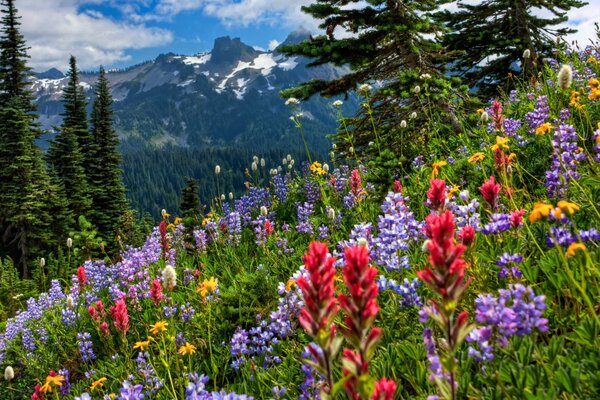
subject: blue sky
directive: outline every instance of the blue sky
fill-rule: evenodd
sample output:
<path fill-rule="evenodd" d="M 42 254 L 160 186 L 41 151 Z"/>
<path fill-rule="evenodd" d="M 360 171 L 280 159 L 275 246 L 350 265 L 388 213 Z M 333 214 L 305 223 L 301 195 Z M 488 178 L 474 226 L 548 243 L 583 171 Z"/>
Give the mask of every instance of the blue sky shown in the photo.
<path fill-rule="evenodd" d="M 302 5 L 309 4 L 315 0 L 16 0 L 16 5 L 22 18 L 22 30 L 30 47 L 31 65 L 37 72 L 53 67 L 65 70 L 70 54 L 76 55 L 81 69 L 96 69 L 101 64 L 108 68 L 118 68 L 155 58 L 159 54 L 169 52 L 189 54 L 210 50 L 216 37 L 227 35 L 241 38 L 245 43 L 266 49 L 284 40 L 288 33 L 301 26 L 316 32 L 318 23 L 299 10 Z M 581 31 L 572 38 L 582 41 L 594 35 L 594 21 L 600 21 L 600 0 L 588 0 L 590 5 L 571 12 L 571 24 Z M 465 0 L 473 3 L 478 0 Z"/>

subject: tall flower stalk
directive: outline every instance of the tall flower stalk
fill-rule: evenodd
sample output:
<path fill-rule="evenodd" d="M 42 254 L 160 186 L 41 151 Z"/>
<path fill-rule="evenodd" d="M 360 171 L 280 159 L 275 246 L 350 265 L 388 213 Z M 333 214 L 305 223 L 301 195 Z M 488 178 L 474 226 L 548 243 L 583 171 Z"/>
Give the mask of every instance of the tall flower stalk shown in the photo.
<path fill-rule="evenodd" d="M 441 371 L 436 367 L 430 367 L 433 379 L 437 384 L 440 395 L 445 399 L 457 400 L 457 385 L 456 374 L 458 366 L 455 359 L 456 352 L 472 328 L 468 323 L 468 315 L 466 311 L 458 313 L 457 309 L 460 301 L 471 280 L 465 278 L 465 271 L 467 264 L 462 257 L 467 246 L 455 242 L 455 225 L 453 212 L 440 210 L 440 212 L 430 214 L 426 219 L 426 233 L 429 239 L 426 243 L 426 247 L 430 255 L 428 260 L 430 265 L 417 273 L 418 277 L 429 286 L 432 291 L 438 295 L 438 299 L 430 299 L 427 306 L 423 310 L 425 315 L 433 320 L 442 332 L 444 339 L 435 346 L 435 339 L 431 337 L 429 347 L 437 353 L 437 357 L 431 355 L 429 359 L 441 363 Z"/>

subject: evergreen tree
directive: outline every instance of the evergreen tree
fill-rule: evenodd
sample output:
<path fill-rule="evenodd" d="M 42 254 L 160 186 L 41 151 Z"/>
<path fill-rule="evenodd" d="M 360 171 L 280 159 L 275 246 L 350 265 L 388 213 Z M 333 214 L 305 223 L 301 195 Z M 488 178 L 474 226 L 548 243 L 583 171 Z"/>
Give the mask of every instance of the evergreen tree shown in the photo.
<path fill-rule="evenodd" d="M 69 127 L 62 127 L 55 140 L 50 143 L 47 159 L 57 177 L 59 178 L 64 192 L 68 199 L 68 208 L 72 215 L 76 217 L 89 214 L 91 205 L 91 201 L 88 195 L 88 188 L 86 182 L 86 176 L 83 164 L 83 157 L 80 151 L 76 134 L 73 128 Z"/>
<path fill-rule="evenodd" d="M 30 69 L 27 65 L 26 61 L 29 57 L 27 53 L 28 48 L 23 35 L 19 32 L 20 22 L 20 18 L 17 14 L 18 12 L 14 4 L 14 0 L 2 0 L 0 4 L 2 8 L 1 12 L 3 15 L 1 22 L 0 37 L 0 105 L 5 106 L 11 103 L 16 107 L 28 113 L 36 110 L 31 92 L 27 89 L 27 80 L 30 74 Z"/>
<path fill-rule="evenodd" d="M 56 198 L 39 149 L 34 142 L 40 134 L 33 112 L 35 108 L 27 85 L 29 70 L 26 64 L 27 50 L 23 36 L 19 32 L 19 19 L 13 0 L 2 0 L 2 16 L 0 36 L 0 180 L 2 187 L 0 194 L 0 228 L 3 246 L 2 254 L 11 256 L 20 266 L 23 277 L 28 277 L 34 259 L 56 242 L 52 234 L 53 221 L 50 204 L 57 204 Z"/>
<path fill-rule="evenodd" d="M 473 4 L 468 4 L 458 1 L 458 11 L 447 10 L 437 14 L 437 20 L 444 22 L 450 31 L 443 39 L 443 44 L 450 50 L 461 51 L 463 55 L 453 66 L 453 70 L 472 87 L 480 87 L 485 95 L 493 95 L 498 85 L 508 84 L 510 74 L 516 75 L 522 72 L 529 78 L 536 74 L 540 62 L 544 57 L 551 56 L 556 38 L 576 31 L 569 28 L 558 28 L 557 25 L 562 24 L 568 20 L 567 13 L 570 9 L 585 6 L 585 2 L 578 0 L 487 0 Z M 530 57 L 524 58 L 525 50 L 529 50 Z"/>
<path fill-rule="evenodd" d="M 318 0 L 301 9 L 322 22 L 320 26 L 326 34 L 305 40 L 298 44 L 285 46 L 280 51 L 290 55 L 300 55 L 314 59 L 308 66 L 316 66 L 329 63 L 342 67 L 350 67 L 350 72 L 336 79 L 328 80 L 313 80 L 282 92 L 282 96 L 306 99 L 316 93 L 326 96 L 333 96 L 354 90 L 361 83 L 377 83 L 376 92 L 362 90 L 369 107 L 364 108 L 356 118 L 346 121 L 345 129 L 339 132 L 335 139 L 338 148 L 348 154 L 361 154 L 371 159 L 380 158 L 379 164 L 387 163 L 386 158 L 399 156 L 407 164 L 412 153 L 423 152 L 422 146 L 428 142 L 428 136 L 435 128 L 436 136 L 441 137 L 462 129 L 451 104 L 459 104 L 466 91 L 457 80 L 444 75 L 444 67 L 451 59 L 434 37 L 441 32 L 441 26 L 433 21 L 430 14 L 448 0 L 373 0 L 366 2 L 358 0 Z M 403 127 L 403 120 L 408 120 L 414 111 L 418 117 L 412 119 L 414 126 L 422 127 L 424 133 L 416 130 L 408 131 Z M 335 36 L 341 28 L 343 35 L 339 38 Z M 398 159 L 391 163 L 397 165 Z"/>
<path fill-rule="evenodd" d="M 86 107 L 86 98 L 83 89 L 79 84 L 79 72 L 77 66 L 75 57 L 71 56 L 69 61 L 70 67 L 67 73 L 68 82 L 64 90 L 63 95 L 64 113 L 62 114 L 63 120 L 62 126 L 63 130 L 70 129 L 76 137 L 79 151 L 83 157 L 82 165 L 86 171 L 92 161 L 91 158 L 91 137 L 89 131 Z"/>
<path fill-rule="evenodd" d="M 188 218 L 197 218 L 200 212 L 199 188 L 197 180 L 189 176 L 186 180 L 186 185 L 182 191 L 182 199 L 180 208 L 182 213 L 183 217 Z"/>
<path fill-rule="evenodd" d="M 6 254 L 11 256 L 20 264 L 23 277 L 28 277 L 32 261 L 48 244 L 51 239 L 48 234 L 51 223 L 47 200 L 52 193 L 48 175 L 41 158 L 41 151 L 34 144 L 34 132 L 30 126 L 31 119 L 27 113 L 18 107 L 23 103 L 17 98 L 14 105 L 12 102 L 0 108 L 0 179 L 2 186 L 0 193 L 0 207 L 2 211 L 2 238 L 5 245 Z"/>
<path fill-rule="evenodd" d="M 93 162 L 90 166 L 89 173 L 91 185 L 90 189 L 93 205 L 91 215 L 91 220 L 98 229 L 99 233 L 110 247 L 114 242 L 115 234 L 120 219 L 128 208 L 125 196 L 125 188 L 122 182 L 121 157 L 118 150 L 119 140 L 113 127 L 112 112 L 112 99 L 105 71 L 101 66 L 95 92 L 95 98 L 91 117 L 92 129 L 92 137 L 91 152 Z"/>

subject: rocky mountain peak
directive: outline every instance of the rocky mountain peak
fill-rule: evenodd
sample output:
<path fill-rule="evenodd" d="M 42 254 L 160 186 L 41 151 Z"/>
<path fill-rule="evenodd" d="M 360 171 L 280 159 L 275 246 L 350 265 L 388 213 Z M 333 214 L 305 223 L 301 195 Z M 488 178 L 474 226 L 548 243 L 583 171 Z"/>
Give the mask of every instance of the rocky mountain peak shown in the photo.
<path fill-rule="evenodd" d="M 216 38 L 212 51 L 210 63 L 217 67 L 224 68 L 234 66 L 240 61 L 248 62 L 256 58 L 261 53 L 253 48 L 241 42 L 240 38 L 231 38 L 228 36 Z"/>

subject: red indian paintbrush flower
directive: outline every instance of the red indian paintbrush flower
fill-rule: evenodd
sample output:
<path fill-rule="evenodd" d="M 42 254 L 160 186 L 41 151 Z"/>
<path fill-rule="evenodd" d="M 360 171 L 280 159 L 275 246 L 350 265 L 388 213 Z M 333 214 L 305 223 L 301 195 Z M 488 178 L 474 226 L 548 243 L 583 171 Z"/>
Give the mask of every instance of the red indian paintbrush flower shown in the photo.
<path fill-rule="evenodd" d="M 450 211 L 446 211 L 440 215 L 432 214 L 426 219 L 431 240 L 427 242 L 427 247 L 430 255 L 428 260 L 431 266 L 417 272 L 417 276 L 427 284 L 434 291 L 442 295 L 443 298 L 449 300 L 457 300 L 464 291 L 470 281 L 464 282 L 464 272 L 467 264 L 461 257 L 466 248 L 464 245 L 455 243 L 454 236 L 455 228 L 453 215 Z"/>
<path fill-rule="evenodd" d="M 465 338 L 472 327 L 468 325 L 468 315 L 465 310 L 456 316 L 455 311 L 464 292 L 472 279 L 465 280 L 465 270 L 467 265 L 462 256 L 466 248 L 465 244 L 456 244 L 454 237 L 455 230 L 454 215 L 449 210 L 441 214 L 431 214 L 426 220 L 430 240 L 426 243 L 430 255 L 428 259 L 430 265 L 422 270 L 417 272 L 417 276 L 441 297 L 441 301 L 437 299 L 430 299 L 424 310 L 431 319 L 436 322 L 445 337 L 444 346 L 437 346 L 438 358 L 448 360 L 449 365 L 454 363 L 456 351 Z M 456 399 L 456 391 L 455 366 L 441 365 L 448 377 L 448 381 L 442 380 L 436 381 L 442 393 L 451 393 L 450 398 Z M 461 235 L 463 240 L 471 234 L 463 230 Z"/>
<path fill-rule="evenodd" d="M 167 225 L 165 220 L 164 220 L 160 222 L 159 226 L 159 230 L 161 241 L 162 253 L 163 259 L 166 259 L 170 248 L 169 247 L 167 236 Z"/>
<path fill-rule="evenodd" d="M 344 349 L 342 362 L 343 368 L 342 372 L 347 379 L 344 385 L 347 395 L 353 400 L 358 400 L 362 399 L 359 388 L 360 383 L 368 374 L 369 361 L 382 335 L 381 329 L 377 327 L 371 327 L 376 316 L 379 311 L 379 306 L 377 302 L 378 288 L 375 280 L 377 273 L 377 269 L 369 265 L 369 253 L 366 247 L 357 246 L 346 249 L 345 254 L 346 263 L 343 269 L 344 281 L 348 289 L 350 296 L 339 294 L 340 306 L 347 314 L 344 320 L 345 326 L 342 332 L 356 350 Z"/>
<path fill-rule="evenodd" d="M 298 278 L 297 283 L 302 292 L 305 305 L 300 312 L 299 319 L 301 326 L 310 334 L 314 336 L 319 334 L 323 330 L 328 330 L 338 310 L 337 301 L 335 297 L 334 278 L 335 272 L 334 265 L 336 259 L 327 255 L 328 251 L 326 243 L 314 242 L 310 244 L 308 253 L 304 255 L 303 259 L 305 267 L 308 273 L 308 280 L 303 277 Z"/>
<path fill-rule="evenodd" d="M 83 266 L 79 266 L 77 270 L 77 276 L 78 282 L 80 289 L 83 289 L 87 283 L 87 281 L 85 269 Z"/>
<path fill-rule="evenodd" d="M 332 367 L 332 363 L 339 347 L 340 340 L 335 337 L 336 327 L 333 321 L 337 314 L 339 308 L 335 294 L 334 279 L 335 271 L 334 266 L 335 258 L 329 256 L 326 243 L 312 242 L 309 247 L 309 251 L 303 256 L 303 261 L 308 274 L 308 279 L 303 276 L 297 279 L 297 285 L 301 289 L 305 305 L 301 310 L 298 318 L 301 325 L 314 340 L 307 348 L 312 355 L 316 367 L 325 377 L 326 383 L 322 389 L 322 393 L 331 393 L 334 386 Z"/>
<path fill-rule="evenodd" d="M 360 174 L 358 169 L 354 169 L 351 173 L 350 182 L 351 190 L 354 196 L 358 197 L 362 189 L 362 183 Z"/>
<path fill-rule="evenodd" d="M 375 389 L 371 400 L 394 400 L 395 398 L 396 383 L 392 380 L 385 378 L 383 378 L 376 382 Z"/>
<path fill-rule="evenodd" d="M 523 221 L 523 216 L 525 212 L 524 208 L 519 210 L 514 211 L 510 213 L 511 226 L 516 229 L 520 227 L 522 225 Z"/>
<path fill-rule="evenodd" d="M 150 295 L 156 305 L 157 305 L 163 300 L 164 296 L 162 292 L 162 285 L 159 279 L 154 279 L 151 284 L 151 286 Z"/>
<path fill-rule="evenodd" d="M 427 197 L 430 203 L 430 208 L 437 211 L 441 212 L 445 206 L 446 198 L 446 185 L 444 180 L 436 179 L 430 179 L 430 187 L 427 193 Z"/>
<path fill-rule="evenodd" d="M 475 229 L 470 225 L 465 225 L 460 231 L 457 236 L 458 240 L 466 247 L 468 247 L 472 245 L 475 239 Z"/>
<path fill-rule="evenodd" d="M 399 180 L 395 180 L 393 185 L 393 189 L 394 193 L 402 193 L 403 191 L 403 187 L 400 181 Z"/>
<path fill-rule="evenodd" d="M 124 298 L 120 298 L 115 304 L 115 306 L 110 306 L 110 312 L 111 316 L 114 320 L 114 325 L 119 333 L 126 334 L 130 327 L 129 324 L 129 319 L 127 307 Z"/>
<path fill-rule="evenodd" d="M 492 211 L 496 209 L 498 197 L 501 189 L 501 185 L 495 182 L 495 177 L 491 176 L 488 181 L 485 182 L 479 189 L 479 190 L 483 197 L 490 207 Z"/>
<path fill-rule="evenodd" d="M 495 100 L 492 105 L 492 113 L 493 113 L 492 117 L 494 124 L 494 126 L 495 130 L 500 131 L 498 132 L 503 131 L 504 118 L 503 114 L 502 105 L 501 101 Z"/>

